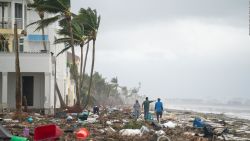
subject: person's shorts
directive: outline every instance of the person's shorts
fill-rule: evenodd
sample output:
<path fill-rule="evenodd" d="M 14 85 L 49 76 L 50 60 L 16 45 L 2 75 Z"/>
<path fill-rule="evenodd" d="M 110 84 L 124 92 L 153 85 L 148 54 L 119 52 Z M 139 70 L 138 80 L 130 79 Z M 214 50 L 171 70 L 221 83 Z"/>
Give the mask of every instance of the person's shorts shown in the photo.
<path fill-rule="evenodd" d="M 162 112 L 156 112 L 157 117 L 160 117 L 158 116 L 162 117 Z"/>

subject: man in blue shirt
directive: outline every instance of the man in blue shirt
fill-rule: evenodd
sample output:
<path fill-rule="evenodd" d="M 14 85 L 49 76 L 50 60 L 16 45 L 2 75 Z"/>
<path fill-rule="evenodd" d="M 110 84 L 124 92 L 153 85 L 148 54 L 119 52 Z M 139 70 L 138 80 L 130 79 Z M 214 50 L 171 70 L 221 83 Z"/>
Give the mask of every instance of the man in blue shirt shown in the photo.
<path fill-rule="evenodd" d="M 158 100 L 155 104 L 155 109 L 158 123 L 159 121 L 160 123 L 160 119 L 158 118 L 162 118 L 163 106 L 162 101 L 161 103 L 160 98 L 158 98 Z"/>

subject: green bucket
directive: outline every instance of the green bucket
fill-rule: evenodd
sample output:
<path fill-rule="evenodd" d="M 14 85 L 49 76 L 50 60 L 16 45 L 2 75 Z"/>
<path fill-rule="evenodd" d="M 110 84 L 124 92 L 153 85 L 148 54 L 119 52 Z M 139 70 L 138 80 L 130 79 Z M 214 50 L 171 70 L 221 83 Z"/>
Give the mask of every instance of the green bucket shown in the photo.
<path fill-rule="evenodd" d="M 12 136 L 11 140 L 9 141 L 29 141 L 27 138 L 23 137 L 16 136 Z"/>

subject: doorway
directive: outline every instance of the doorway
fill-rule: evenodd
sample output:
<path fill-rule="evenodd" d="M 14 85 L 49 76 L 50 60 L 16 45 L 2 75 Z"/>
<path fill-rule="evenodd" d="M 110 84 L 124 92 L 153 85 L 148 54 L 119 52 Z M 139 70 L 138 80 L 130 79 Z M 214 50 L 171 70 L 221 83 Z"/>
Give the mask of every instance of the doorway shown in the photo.
<path fill-rule="evenodd" d="M 22 101 L 24 102 L 24 99 L 23 99 L 25 95 L 27 102 L 27 106 L 33 106 L 34 88 L 34 77 L 32 76 L 23 76 L 22 79 Z M 24 107 L 24 103 L 23 104 Z"/>

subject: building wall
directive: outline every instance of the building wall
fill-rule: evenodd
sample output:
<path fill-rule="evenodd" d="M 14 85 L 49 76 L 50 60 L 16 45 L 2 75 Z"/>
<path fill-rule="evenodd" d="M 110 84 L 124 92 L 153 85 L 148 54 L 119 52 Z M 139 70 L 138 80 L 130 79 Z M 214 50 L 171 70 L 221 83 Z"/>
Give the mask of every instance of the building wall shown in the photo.
<path fill-rule="evenodd" d="M 38 54 L 30 53 L 21 53 L 19 54 L 20 62 L 20 68 L 21 72 L 51 72 L 52 70 L 52 63 L 50 54 L 46 54 L 36 53 Z M 0 72 L 15 72 L 15 54 L 13 53 L 1 53 L 0 51 Z"/>
<path fill-rule="evenodd" d="M 44 94 L 44 74 L 42 73 L 22 73 L 21 76 L 33 76 L 34 78 L 34 95 L 33 100 L 34 98 L 33 106 L 29 106 L 29 108 L 43 108 L 44 106 L 45 95 Z M 11 108 L 15 108 L 16 104 L 15 95 L 15 90 L 16 86 L 15 81 L 16 80 L 15 73 L 8 73 L 8 106 Z"/>
<path fill-rule="evenodd" d="M 53 72 L 54 70 L 50 52 L 53 52 L 55 55 L 61 51 L 65 46 L 62 44 L 54 45 L 54 39 L 60 37 L 56 33 L 59 24 L 55 23 L 46 28 L 45 29 L 45 35 L 48 35 L 48 40 L 47 44 L 48 53 L 41 53 L 40 51 L 44 49 L 42 41 L 29 41 L 27 36 L 22 38 L 24 39 L 24 52 L 38 52 L 36 53 L 20 53 L 20 66 L 21 72 L 28 72 L 36 74 L 34 79 L 36 84 L 34 85 L 37 86 L 42 82 L 38 81 L 44 81 L 44 77 L 41 78 L 39 74 L 37 77 L 37 73 L 46 73 L 49 78 L 49 89 L 50 97 L 48 98 L 51 104 L 46 106 L 52 107 L 54 102 L 54 77 Z M 66 84 L 67 86 L 66 79 L 66 52 L 57 57 L 57 82 L 63 98 L 66 100 L 66 90 L 67 92 Z M 0 72 L 15 72 L 15 53 L 0 53 Z M 27 8 L 30 10 L 24 11 L 23 15 L 27 15 L 27 17 L 24 17 L 24 22 L 27 25 L 40 19 L 37 13 L 31 9 Z M 27 35 L 42 35 L 42 31 L 35 31 L 37 25 L 33 25 L 24 29 L 27 31 Z M 13 51 L 12 43 L 13 39 L 13 26 L 9 29 L 0 29 L 0 32 L 6 31 L 10 36 L 9 43 L 10 51 Z M 13 88 L 16 88 L 11 84 L 16 81 L 12 81 L 14 76 L 10 75 L 11 79 L 12 80 L 8 80 L 8 85 L 12 85 L 10 89 L 12 96 L 14 93 Z M 14 3 L 24 3 L 26 6 L 26 0 L 3 0 L 8 1 Z M 13 15 L 14 9 L 12 6 L 9 14 L 13 21 Z M 45 14 L 45 18 L 51 17 L 52 15 Z M 59 107 L 59 100 L 57 100 L 57 107 Z M 41 105 L 38 100 L 35 104 Z M 12 98 L 8 96 L 8 101 Z M 40 86 L 39 88 L 43 88 L 44 92 L 44 86 L 42 87 Z M 21 29 L 17 32 L 20 34 Z M 37 99 L 42 100 L 46 100 L 40 98 Z M 14 105 L 16 103 L 10 103 Z"/>
<path fill-rule="evenodd" d="M 25 46 L 25 51 L 30 52 L 28 51 L 32 52 L 39 51 L 44 49 L 42 40 L 41 42 L 33 41 L 28 41 L 27 37 L 24 38 L 26 39 Z M 27 23 L 29 24 L 34 22 L 40 20 L 40 18 L 37 12 L 32 10 L 28 10 L 27 15 Z M 46 45 L 47 49 L 49 49 L 51 43 L 52 45 L 53 43 L 52 39 L 54 38 L 54 34 L 49 34 L 49 32 L 51 29 L 53 33 L 54 31 L 54 24 L 48 27 L 44 28 L 45 34 L 49 36 L 49 41 Z M 37 26 L 36 24 L 32 25 L 31 25 L 26 28 L 28 36 L 29 34 L 38 35 L 42 35 L 42 31 L 40 30 L 36 30 Z M 47 14 L 45 14 L 44 18 L 48 18 L 50 16 Z"/>
<path fill-rule="evenodd" d="M 69 106 L 73 106 L 74 104 L 74 100 L 76 100 L 75 91 L 75 85 L 74 81 L 69 78 L 68 80 L 67 78 L 67 90 L 68 100 L 68 104 Z"/>
<path fill-rule="evenodd" d="M 56 70 L 57 70 L 56 74 L 57 82 L 59 88 L 62 95 L 62 97 L 66 104 L 66 72 L 67 68 L 66 67 L 67 63 L 66 62 L 66 57 L 67 59 L 66 53 L 63 53 L 56 57 Z M 64 44 L 59 44 L 55 45 L 51 45 L 51 52 L 53 52 L 55 56 L 63 49 L 64 49 Z M 57 93 L 56 96 L 57 99 L 56 102 L 56 107 L 58 108 L 60 107 L 60 103 Z M 53 65 L 53 79 L 54 77 L 54 69 L 55 69 Z M 54 86 L 54 79 L 53 81 L 53 88 Z M 53 41 L 51 38 L 51 42 L 52 41 L 54 42 L 54 38 Z M 54 95 L 54 90 L 53 93 Z"/>

